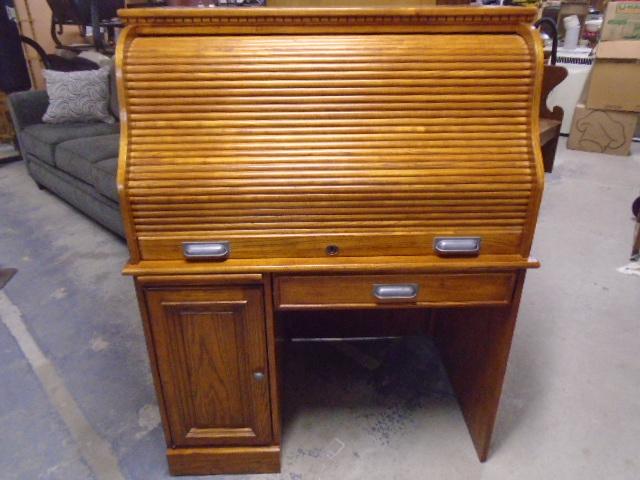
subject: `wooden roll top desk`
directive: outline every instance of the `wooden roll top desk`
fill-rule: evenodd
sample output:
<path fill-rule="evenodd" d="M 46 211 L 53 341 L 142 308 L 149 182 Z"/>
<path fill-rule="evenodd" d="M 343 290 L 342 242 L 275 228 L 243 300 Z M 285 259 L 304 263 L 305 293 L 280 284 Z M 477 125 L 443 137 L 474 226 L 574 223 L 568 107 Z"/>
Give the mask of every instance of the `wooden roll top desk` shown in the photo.
<path fill-rule="evenodd" d="M 281 435 L 276 341 L 280 316 L 307 310 L 380 313 L 406 311 L 424 316 L 425 331 L 434 336 L 481 461 L 487 456 L 526 269 L 539 266 L 529 255 L 544 181 L 537 129 L 543 52 L 536 32 L 530 27 L 536 11 L 528 8 L 464 8 L 414 9 L 134 9 L 120 11 L 127 25 L 119 40 L 117 59 L 122 129 L 118 184 L 131 258 L 124 272 L 134 276 L 166 438 L 170 470 L 174 475 L 279 471 Z"/>

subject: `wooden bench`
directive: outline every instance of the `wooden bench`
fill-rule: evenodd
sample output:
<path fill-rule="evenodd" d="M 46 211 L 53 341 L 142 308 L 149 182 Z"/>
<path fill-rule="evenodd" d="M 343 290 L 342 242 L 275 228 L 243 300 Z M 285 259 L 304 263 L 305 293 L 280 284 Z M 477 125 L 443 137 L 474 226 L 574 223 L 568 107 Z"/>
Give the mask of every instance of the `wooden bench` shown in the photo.
<path fill-rule="evenodd" d="M 543 78 L 540 107 L 540 141 L 545 172 L 550 173 L 553 169 L 555 155 L 562 122 L 565 113 L 561 107 L 555 106 L 551 111 L 547 106 L 547 99 L 550 92 L 566 78 L 568 74 L 566 68 L 554 65 L 544 65 Z"/>

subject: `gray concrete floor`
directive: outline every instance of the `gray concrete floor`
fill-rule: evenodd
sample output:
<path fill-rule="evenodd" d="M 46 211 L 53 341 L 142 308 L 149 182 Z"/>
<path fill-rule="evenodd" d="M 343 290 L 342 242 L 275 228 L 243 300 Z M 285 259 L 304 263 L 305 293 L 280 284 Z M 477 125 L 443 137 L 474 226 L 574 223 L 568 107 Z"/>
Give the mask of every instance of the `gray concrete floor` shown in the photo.
<path fill-rule="evenodd" d="M 554 173 L 548 177 L 533 253 L 544 265 L 528 275 L 490 458 L 484 465 L 477 461 L 462 418 L 430 342 L 410 337 L 396 347 L 383 343 L 348 348 L 332 345 L 295 346 L 287 359 L 283 474 L 250 478 L 271 479 L 572 479 L 640 479 L 640 276 L 625 275 L 615 270 L 627 263 L 632 238 L 631 201 L 640 194 L 640 145 L 634 145 L 635 156 L 626 158 L 567 151 L 561 143 Z M 168 479 L 158 414 L 131 280 L 118 273 L 128 257 L 125 244 L 50 194 L 37 190 L 20 161 L 0 166 L 0 266 L 19 268 L 19 272 L 0 293 L 0 432 L 0 479 Z"/>

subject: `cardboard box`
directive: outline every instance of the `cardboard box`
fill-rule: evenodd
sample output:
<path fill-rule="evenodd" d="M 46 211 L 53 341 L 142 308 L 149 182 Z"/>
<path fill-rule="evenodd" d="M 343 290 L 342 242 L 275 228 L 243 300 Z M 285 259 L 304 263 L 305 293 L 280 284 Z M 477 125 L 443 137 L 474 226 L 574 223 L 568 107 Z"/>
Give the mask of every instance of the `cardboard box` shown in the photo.
<path fill-rule="evenodd" d="M 637 1 L 633 2 L 611 2 L 607 5 L 601 35 L 601 41 L 628 40 L 640 40 L 640 2 Z"/>
<path fill-rule="evenodd" d="M 594 109 L 640 112 L 640 41 L 623 40 L 600 42 L 596 51 L 596 60 L 592 69 L 586 104 L 587 108 Z"/>
<path fill-rule="evenodd" d="M 573 121 L 567 144 L 569 149 L 617 155 L 630 155 L 630 147 L 636 126 L 638 115 L 633 113 L 589 109 L 583 104 L 578 104 L 574 112 Z"/>

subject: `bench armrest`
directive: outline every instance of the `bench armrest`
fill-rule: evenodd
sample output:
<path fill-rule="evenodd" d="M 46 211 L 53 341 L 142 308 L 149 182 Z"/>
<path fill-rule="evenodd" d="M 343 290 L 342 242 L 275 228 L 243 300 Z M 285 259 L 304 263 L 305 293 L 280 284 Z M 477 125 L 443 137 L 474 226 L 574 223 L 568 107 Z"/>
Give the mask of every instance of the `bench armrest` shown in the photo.
<path fill-rule="evenodd" d="M 42 118 L 49 104 L 49 98 L 46 91 L 26 91 L 22 92 L 17 92 L 13 93 L 8 96 L 8 104 L 10 112 L 16 132 L 18 133 L 28 126 L 42 122 Z"/>

